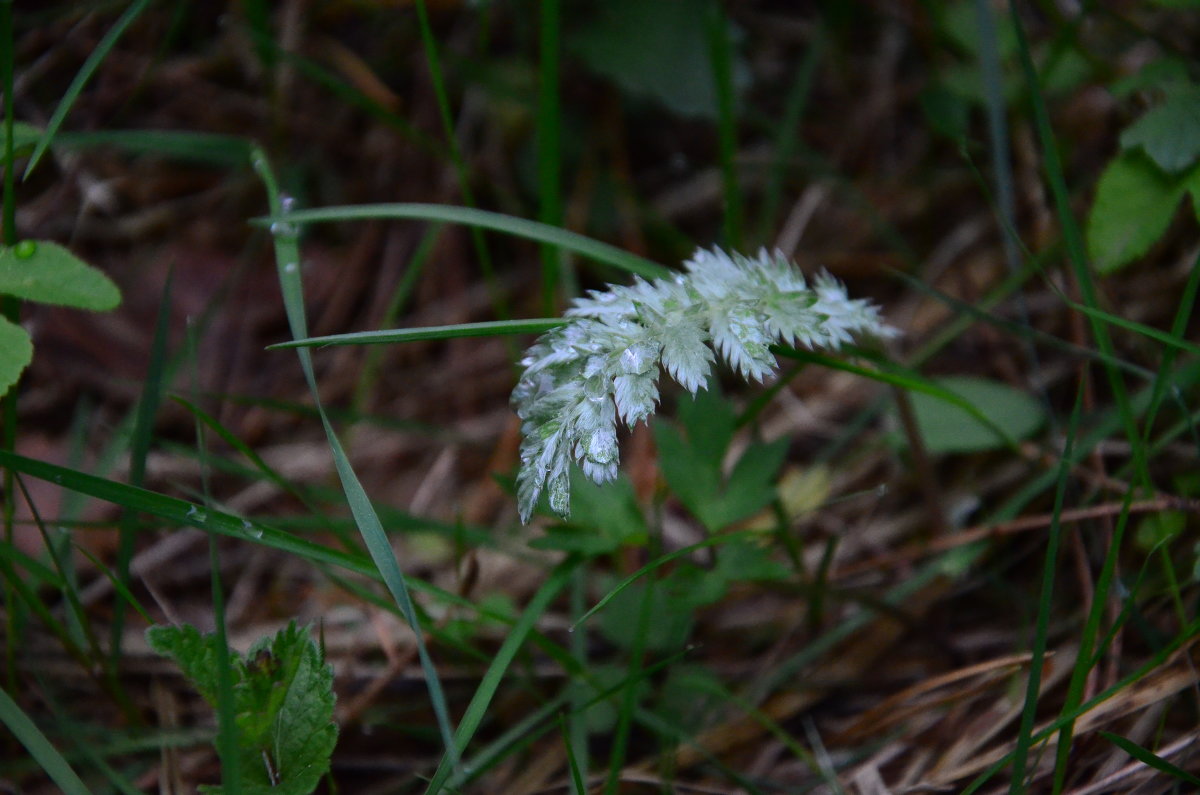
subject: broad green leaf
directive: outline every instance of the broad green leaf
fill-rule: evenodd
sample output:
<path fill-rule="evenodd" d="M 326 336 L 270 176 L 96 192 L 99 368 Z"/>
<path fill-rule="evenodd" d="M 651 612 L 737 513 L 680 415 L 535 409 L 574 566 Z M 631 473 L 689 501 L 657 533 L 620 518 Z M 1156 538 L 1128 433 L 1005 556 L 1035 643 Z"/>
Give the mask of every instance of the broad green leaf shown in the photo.
<path fill-rule="evenodd" d="M 1144 254 L 1164 233 L 1186 188 L 1187 177 L 1171 179 L 1141 152 L 1125 152 L 1118 156 L 1108 165 L 1100 179 L 1086 230 L 1088 254 L 1098 272 L 1108 273 L 1118 269 Z"/>
<path fill-rule="evenodd" d="M 1164 102 L 1146 113 L 1120 135 L 1120 144 L 1125 149 L 1142 149 L 1160 168 L 1171 174 L 1177 174 L 1194 165 L 1200 155 L 1200 87 L 1189 86 L 1171 91 Z"/>
<path fill-rule="evenodd" d="M 22 328 L 0 316 L 0 397 L 6 394 L 32 360 L 33 346 L 28 333 Z"/>
<path fill-rule="evenodd" d="M 910 397 L 917 424 L 927 449 L 934 454 L 981 451 L 1005 447 L 1007 443 L 996 432 L 962 409 L 939 398 L 922 392 L 913 392 Z M 936 379 L 936 384 L 971 404 L 1014 440 L 1028 438 L 1044 423 L 1044 413 L 1039 403 L 1026 393 L 999 382 L 973 377 L 954 376 Z"/>
<path fill-rule="evenodd" d="M 0 251 L 0 293 L 38 302 L 99 311 L 111 310 L 120 303 L 120 292 L 114 283 L 102 272 L 87 264 L 61 245 L 47 241 L 26 240 Z"/>

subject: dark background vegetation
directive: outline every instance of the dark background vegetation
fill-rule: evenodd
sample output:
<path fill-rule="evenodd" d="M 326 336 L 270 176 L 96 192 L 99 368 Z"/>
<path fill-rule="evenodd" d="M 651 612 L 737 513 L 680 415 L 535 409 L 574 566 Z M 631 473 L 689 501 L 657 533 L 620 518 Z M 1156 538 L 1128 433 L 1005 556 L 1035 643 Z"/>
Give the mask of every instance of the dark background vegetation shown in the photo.
<path fill-rule="evenodd" d="M 441 109 L 416 7 L 407 1 L 154 2 L 118 42 L 73 104 L 62 134 L 146 130 L 216 133 L 259 141 L 299 208 L 398 201 L 469 205 L 564 226 L 674 267 L 698 247 L 779 248 L 810 274 L 825 267 L 904 331 L 887 354 L 926 376 L 981 376 L 1028 394 L 1049 419 L 1016 450 L 915 454 L 895 411 L 870 412 L 891 394 L 883 384 L 826 368 L 803 367 L 734 446 L 758 437 L 790 440 L 782 477 L 792 494 L 764 516 L 763 556 L 804 565 L 782 579 L 735 572 L 719 601 L 683 607 L 684 642 L 647 653 L 646 708 L 690 726 L 691 743 L 636 725 L 622 768 L 621 792 L 960 791 L 1016 741 L 1054 489 L 1021 502 L 1018 517 L 997 511 L 1056 463 L 1080 383 L 1089 428 L 1113 409 L 1110 386 L 1084 355 L 1016 330 L 1028 328 L 1094 351 L 1086 321 L 1064 301 L 1079 298 L 1004 4 L 996 4 L 1017 265 L 1038 261 L 1036 272 L 1014 285 L 1003 238 L 972 2 L 562 2 L 557 159 L 538 128 L 542 6 L 535 2 L 430 2 L 426 5 L 449 102 Z M 293 352 L 263 349 L 289 338 L 266 230 L 249 222 L 268 212 L 260 182 L 237 154 L 177 157 L 66 139 L 17 190 L 19 236 L 60 241 L 118 281 L 125 303 L 110 315 L 29 306 L 22 316 L 38 347 L 18 392 L 18 453 L 126 479 L 130 458 L 111 446 L 143 391 L 159 305 L 171 301 L 167 392 L 196 402 L 282 474 L 305 500 L 259 477 L 227 442 L 209 433 L 200 457 L 194 415 L 171 399 L 160 406 L 146 472 L 146 487 L 275 523 L 331 544 L 353 541 L 322 432 Z M 408 574 L 514 615 L 538 587 L 554 555 L 528 549 L 546 522 L 523 529 L 504 483 L 515 472 L 518 425 L 507 404 L 523 339 L 479 338 L 315 351 L 320 389 Z M 372 220 L 306 229 L 302 265 L 312 335 L 558 314 L 574 291 L 628 278 L 614 269 L 550 257 L 529 241 L 447 225 Z M 293 618 L 319 623 L 338 691 L 340 732 L 329 792 L 419 792 L 441 753 L 408 629 L 305 561 L 228 539 L 220 545 L 231 642 L 241 648 Z M 49 736 L 80 760 L 75 735 L 145 791 L 186 791 L 219 780 L 217 760 L 201 733 L 160 753 L 159 732 L 211 728 L 211 711 L 144 642 L 131 616 L 116 679 L 134 708 L 125 713 L 33 616 L 5 625 L 7 688 Z M 1021 19 L 1040 68 L 1052 63 L 1044 90 L 1075 216 L 1081 223 L 1122 130 L 1158 100 L 1153 90 L 1119 92 L 1113 87 L 1159 58 L 1194 64 L 1200 19 L 1165 2 L 1061 3 L 1021 3 Z M 1104 621 L 1117 627 L 1087 686 L 1094 695 L 1150 661 L 1195 615 L 1195 430 L 1154 451 L 1152 489 L 1139 491 L 1119 577 L 1141 596 L 1131 605 L 1115 587 Z M 1069 792 L 1187 791 L 1178 778 L 1136 763 L 1095 729 L 1126 735 L 1194 772 L 1197 693 L 1186 653 L 1132 683 L 1075 741 Z M 1049 633 L 1039 723 L 1059 715 L 1081 625 L 1127 492 L 1129 441 L 1115 432 L 1072 470 L 1064 508 L 1093 510 L 1067 522 Z M 16 115 L 43 126 L 123 3 L 16 3 Z M 158 620 L 214 626 L 204 534 L 147 522 L 138 536 L 133 591 Z M 1196 217 L 1186 207 L 1144 258 L 1096 282 L 1101 310 L 1165 330 L 1196 257 Z M 663 485 L 651 434 L 644 426 L 623 439 L 623 469 L 659 529 L 653 544 L 633 543 L 591 562 L 585 607 L 654 556 L 702 539 L 704 531 Z M 454 711 L 463 708 L 505 627 L 435 600 L 421 601 L 442 634 L 430 640 Z M 495 793 L 568 791 L 563 739 L 555 728 L 507 751 L 467 789 Z M 497 698 L 477 742 L 495 740 L 567 686 L 562 669 L 531 644 Z M 42 519 L 78 512 L 72 542 L 110 564 L 117 549 L 116 508 L 76 501 L 49 483 L 26 481 Z M 88 617 L 106 638 L 115 600 L 104 576 L 80 553 L 76 563 Z M 10 736 L 0 737 L 0 785 L 19 792 L 53 792 Z M 697 669 L 743 701 L 667 693 L 668 675 Z M 1153 373 L 1164 351 L 1144 336 L 1114 332 L 1115 356 Z M 634 651 L 594 629 L 589 658 L 600 676 L 623 671 Z M 733 115 L 714 89 L 712 47 L 728 34 Z M 612 722 L 592 712 L 592 773 L 603 772 L 613 751 Z M 27 503 L 17 499 L 16 548 L 36 556 L 43 544 Z M 1170 508 L 1185 517 L 1158 550 L 1137 522 Z M 537 627 L 565 647 L 573 609 L 561 599 Z M 1049 792 L 1053 751 L 1030 767 L 1029 788 Z M 1004 320 L 953 325 L 964 310 L 928 288 Z M 716 571 L 720 551 L 659 570 Z M 725 393 L 740 407 L 761 393 L 724 376 Z M 661 414 L 673 417 L 679 393 L 667 389 Z M 1148 562 L 1165 553 L 1178 582 Z M 722 157 L 722 123 L 734 136 Z M 684 706 L 709 705 L 695 721 Z"/>

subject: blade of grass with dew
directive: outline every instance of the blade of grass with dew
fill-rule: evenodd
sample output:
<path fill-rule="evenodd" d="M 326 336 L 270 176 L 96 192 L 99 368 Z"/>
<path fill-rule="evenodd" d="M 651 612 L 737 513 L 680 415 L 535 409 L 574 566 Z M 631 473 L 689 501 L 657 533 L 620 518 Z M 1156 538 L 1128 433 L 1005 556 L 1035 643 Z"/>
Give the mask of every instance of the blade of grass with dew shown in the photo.
<path fill-rule="evenodd" d="M 385 203 L 381 204 L 334 207 L 297 211 L 287 214 L 287 222 L 298 224 L 338 222 L 374 219 L 405 219 L 460 224 L 480 227 L 531 240 L 561 247 L 585 257 L 650 279 L 668 277 L 672 271 L 656 263 L 611 245 L 564 229 L 517 217 L 479 209 L 451 205 L 416 203 Z M 281 222 L 282 218 L 275 214 L 255 221 L 263 225 Z"/>
<path fill-rule="evenodd" d="M 561 112 L 559 62 L 560 46 L 560 0 L 543 0 L 539 5 L 539 44 L 537 109 L 535 139 L 536 143 L 538 184 L 538 220 L 547 226 L 560 227 L 563 221 L 561 190 Z M 548 315 L 556 315 L 556 294 L 560 286 L 568 298 L 578 290 L 569 263 L 560 250 L 546 243 L 540 250 L 542 269 L 542 311 Z"/>
<path fill-rule="evenodd" d="M 101 63 L 108 55 L 124 32 L 150 4 L 150 0 L 134 0 L 109 30 L 92 51 L 61 98 L 29 160 L 22 179 L 27 179 L 53 142 L 58 130 L 85 86 Z"/>
<path fill-rule="evenodd" d="M 456 325 L 358 332 L 306 338 L 270 345 L 267 350 L 291 348 L 336 346 L 341 345 L 363 345 L 390 344 L 441 339 L 522 334 L 539 334 L 566 323 L 566 319 L 547 318 L 455 324 Z"/>
<path fill-rule="evenodd" d="M 53 781 L 67 795 L 88 795 L 91 791 L 78 776 L 61 754 L 50 742 L 29 717 L 9 695 L 4 688 L 0 688 L 0 719 Z"/>
<path fill-rule="evenodd" d="M 0 465 L 136 512 L 148 514 L 178 525 L 194 527 L 261 544 L 318 563 L 330 564 L 377 579 L 380 573 L 365 557 L 352 555 L 305 540 L 258 522 L 213 510 L 205 510 L 193 503 L 114 481 L 0 450 Z"/>
<path fill-rule="evenodd" d="M 301 347 L 297 352 L 303 372 L 319 414 L 348 504 L 376 569 L 397 602 L 414 633 L 418 654 L 431 703 L 451 768 L 458 769 L 459 763 L 450 716 L 436 667 L 430 657 L 404 575 L 399 566 L 393 549 L 375 510 L 357 477 L 322 405 L 310 354 Z M 293 337 L 298 339 L 308 337 L 299 267 L 300 255 L 296 228 L 289 225 L 277 229 L 273 235 L 277 269 L 286 312 Z M 283 216 L 282 225 L 292 223 L 285 213 L 281 193 L 264 152 L 256 149 L 252 157 L 252 164 L 266 188 L 272 215 Z"/>
<path fill-rule="evenodd" d="M 230 466 L 223 458 L 208 459 L 205 463 L 205 470 L 216 468 L 220 470 L 254 478 L 263 478 L 294 498 L 312 515 L 327 520 L 314 500 L 303 490 L 298 488 L 274 469 L 248 445 L 211 415 L 184 398 L 173 394 L 172 400 L 186 409 L 206 428 L 218 434 L 228 445 L 247 459 L 252 464 L 252 470 Z M 363 552 L 339 523 L 330 521 L 325 526 L 336 536 L 346 550 L 355 554 Z"/>
<path fill-rule="evenodd" d="M 152 340 L 148 365 L 137 407 L 130 448 L 129 483 L 136 488 L 144 484 L 146 463 L 153 434 L 154 420 L 161 402 L 172 302 L 173 268 L 169 268 L 161 297 Z M 136 513 L 123 511 L 118 523 L 118 545 L 115 570 L 118 577 L 128 585 L 130 574 L 129 568 L 134 552 L 136 525 L 140 520 Z M 119 600 L 113 605 L 113 615 L 110 630 L 110 658 L 114 667 L 121 658 L 124 630 L 125 604 Z"/>
<path fill-rule="evenodd" d="M 1042 579 L 1024 703 L 1012 758 L 1013 768 L 1009 793 L 1018 794 L 1025 786 L 1025 767 L 1032 744 L 1032 738 L 1040 691 L 1042 667 L 1046 652 L 1050 619 L 1052 610 L 1054 586 L 1058 569 L 1058 555 L 1062 532 L 1060 519 L 1070 481 L 1071 468 L 1069 463 L 1077 435 L 1080 418 L 1083 412 L 1085 385 L 1082 379 L 1078 385 L 1076 400 L 1066 431 L 1063 454 L 1059 462 L 1055 494 L 1050 526 L 1048 530 Z"/>
<path fill-rule="evenodd" d="M 481 680 L 460 722 L 454 741 L 453 754 L 449 748 L 426 790 L 431 795 L 441 792 L 444 786 L 456 791 L 459 786 L 462 775 L 457 762 L 478 729 L 496 692 L 514 659 L 537 621 L 570 580 L 571 574 L 579 564 L 579 559 L 569 558 L 553 570 L 526 607 L 517 623 L 513 625 Z"/>

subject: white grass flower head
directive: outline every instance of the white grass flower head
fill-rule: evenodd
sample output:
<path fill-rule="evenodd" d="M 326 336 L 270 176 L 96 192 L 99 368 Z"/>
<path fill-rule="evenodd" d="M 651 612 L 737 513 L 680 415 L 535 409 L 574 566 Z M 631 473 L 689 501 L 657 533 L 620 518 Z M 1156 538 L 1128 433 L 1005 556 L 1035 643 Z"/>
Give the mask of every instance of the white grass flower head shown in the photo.
<path fill-rule="evenodd" d="M 569 514 L 569 469 L 574 460 L 596 484 L 615 479 L 618 469 L 617 417 L 629 428 L 653 414 L 659 398 L 657 380 L 660 367 L 691 393 L 706 385 L 716 354 L 747 380 L 763 381 L 778 365 L 768 346 L 777 343 L 835 350 L 858 334 L 888 337 L 897 333 L 881 321 L 877 308 L 866 301 L 849 298 L 843 285 L 827 274 L 819 275 L 810 287 L 799 269 L 779 252 L 760 251 L 754 258 L 715 249 L 698 251 L 685 264 L 686 273 L 649 282 L 637 277 L 630 286 L 613 286 L 575 300 L 565 314 L 568 322 L 540 336 L 521 361 L 524 370 L 511 399 L 522 424 L 521 465 L 516 481 L 520 520 L 527 523 L 544 489 L 552 510 L 565 517 Z"/>

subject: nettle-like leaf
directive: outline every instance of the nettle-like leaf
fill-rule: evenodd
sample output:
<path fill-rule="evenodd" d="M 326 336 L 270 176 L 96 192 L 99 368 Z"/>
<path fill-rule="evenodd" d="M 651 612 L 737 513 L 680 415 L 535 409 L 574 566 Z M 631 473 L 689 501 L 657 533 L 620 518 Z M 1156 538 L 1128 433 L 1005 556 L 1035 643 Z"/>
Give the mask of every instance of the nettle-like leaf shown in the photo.
<path fill-rule="evenodd" d="M 617 417 L 629 427 L 651 416 L 658 398 L 657 375 L 660 367 L 691 394 L 705 386 L 717 356 L 748 380 L 763 380 L 776 369 L 769 345 L 777 343 L 835 350 L 859 334 L 890 336 L 897 333 L 881 321 L 877 308 L 868 302 L 849 298 L 843 286 L 829 275 L 820 275 L 810 287 L 800 270 L 780 253 L 761 250 L 754 258 L 713 249 L 697 251 L 676 277 L 648 282 L 639 278 L 630 286 L 613 286 L 576 300 L 566 314 L 568 322 L 542 335 L 521 360 L 525 369 L 513 393 L 512 403 L 522 421 L 521 467 L 517 477 L 518 506 L 522 522 L 528 522 L 542 493 L 547 492 L 551 509 L 562 516 L 569 516 L 570 468 L 573 461 L 597 484 L 614 479 L 618 470 Z"/>
<path fill-rule="evenodd" d="M 278 795 L 305 795 L 312 792 L 328 769 L 338 733 L 333 718 L 332 670 L 309 635 L 309 630 L 292 623 L 272 637 L 264 638 L 252 646 L 245 657 L 231 651 L 224 663 L 229 666 L 232 677 L 240 768 L 243 772 L 242 792 Z M 195 628 L 186 626 L 155 626 L 147 630 L 147 641 L 156 652 L 173 659 L 209 703 L 216 707 L 218 671 L 222 663 L 215 635 L 201 635 Z M 222 787 L 202 787 L 204 792 L 221 793 Z"/>

